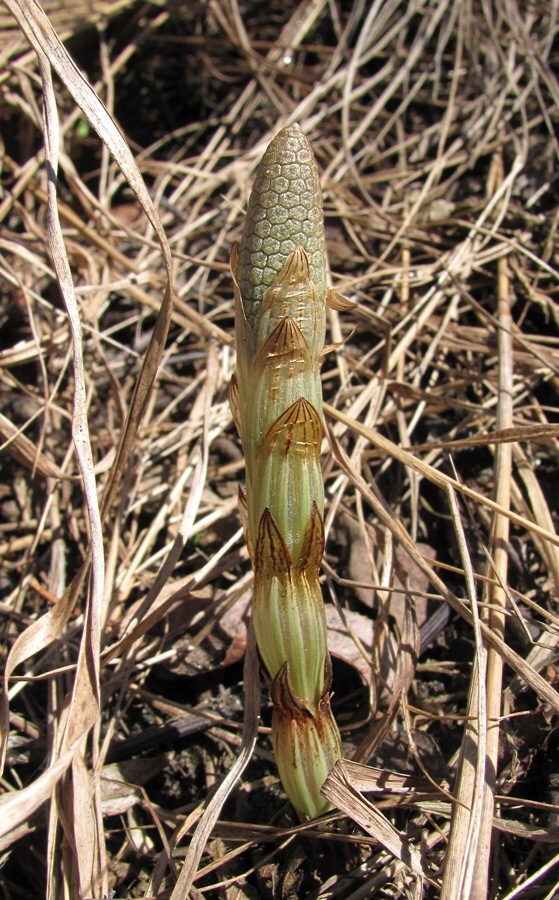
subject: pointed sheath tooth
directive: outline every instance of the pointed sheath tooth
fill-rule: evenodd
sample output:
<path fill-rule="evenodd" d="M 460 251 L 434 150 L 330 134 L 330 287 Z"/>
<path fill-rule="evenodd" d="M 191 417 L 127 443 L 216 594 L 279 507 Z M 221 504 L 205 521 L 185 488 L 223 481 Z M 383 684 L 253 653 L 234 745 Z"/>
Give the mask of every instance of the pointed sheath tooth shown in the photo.
<path fill-rule="evenodd" d="M 251 383 L 258 386 L 259 392 L 256 396 L 265 412 L 270 414 L 270 422 L 280 414 L 284 408 L 300 396 L 305 396 L 316 406 L 320 401 L 320 381 L 304 337 L 293 319 L 285 317 L 278 324 L 259 347 L 253 359 L 251 370 Z"/>
<path fill-rule="evenodd" d="M 238 286 L 238 276 L 239 254 L 239 246 L 237 242 L 234 242 L 231 248 L 230 259 L 230 265 L 231 273 L 234 281 Z"/>
<path fill-rule="evenodd" d="M 239 514 L 244 533 L 248 551 L 252 562 L 254 562 L 254 553 L 249 524 L 249 518 L 246 493 L 239 484 L 238 493 L 238 504 Z"/>
<path fill-rule="evenodd" d="M 295 124 L 281 130 L 270 144 L 258 169 L 248 205 L 245 225 L 239 248 L 238 280 L 247 320 L 252 328 L 266 291 L 274 282 L 290 253 L 299 245 L 308 255 L 311 280 L 315 287 L 319 301 L 323 305 L 326 288 L 326 266 L 321 187 L 316 163 L 309 143 L 299 125 Z"/>
<path fill-rule="evenodd" d="M 318 296 L 315 286 L 310 279 L 310 268 L 307 254 L 303 247 L 297 246 L 287 258 L 275 281 L 265 292 L 262 304 L 255 318 L 254 328 L 258 343 L 264 339 L 282 318 L 288 316 L 293 319 L 305 338 L 314 361 L 321 350 L 325 335 L 325 309 L 324 298 Z"/>
<path fill-rule="evenodd" d="M 257 173 L 240 245 L 232 249 L 231 268 L 234 280 L 238 386 L 231 384 L 232 407 L 242 435 L 246 464 L 246 497 L 240 493 L 240 508 L 254 570 L 253 618 L 260 658 L 270 684 L 274 708 L 272 735 L 282 782 L 300 817 L 309 818 L 329 808 L 319 789 L 341 752 L 338 732 L 330 710 L 329 693 L 331 678 L 326 622 L 318 571 L 324 546 L 322 473 L 319 461 L 322 430 L 322 397 L 320 373 L 326 326 L 326 263 L 321 192 L 316 164 L 309 145 L 298 124 L 280 131 L 266 152 Z M 332 294 L 327 299 L 334 306 L 344 305 Z"/>
<path fill-rule="evenodd" d="M 359 306 L 358 302 L 349 299 L 334 289 L 330 288 L 326 294 L 326 304 L 330 309 L 342 312 L 355 310 Z"/>
<path fill-rule="evenodd" d="M 319 458 L 322 435 L 322 424 L 318 414 L 310 402 L 304 397 L 299 397 L 272 423 L 261 443 L 267 447 L 265 452 L 278 454 L 286 459 L 290 453 L 315 460 Z"/>
<path fill-rule="evenodd" d="M 293 320 L 288 317 L 280 321 L 258 350 L 254 358 L 249 375 L 251 387 L 252 403 L 246 408 L 246 434 L 251 447 L 256 447 L 277 418 L 298 399 L 303 396 L 313 405 L 320 417 L 322 412 L 321 384 L 318 369 L 313 365 L 306 342 Z"/>
<path fill-rule="evenodd" d="M 303 247 L 296 246 L 286 259 L 284 264 L 271 286 L 265 291 L 262 303 L 255 318 L 255 329 L 259 340 L 264 339 L 278 322 L 285 316 L 289 316 L 297 321 L 301 318 L 304 322 L 309 316 L 309 310 L 305 308 L 310 290 L 314 291 L 310 277 L 310 269 L 307 255 Z M 316 307 L 316 299 L 311 302 Z"/>
<path fill-rule="evenodd" d="M 291 557 L 287 546 L 276 524 L 273 515 L 267 507 L 260 518 L 255 555 L 255 565 L 259 573 L 266 578 L 284 576 L 289 577 L 291 569 Z"/>
<path fill-rule="evenodd" d="M 278 671 L 273 680 L 270 686 L 270 694 L 273 704 L 284 713 L 302 713 L 308 717 L 310 714 L 304 704 L 298 697 L 291 683 L 288 664 L 285 662 Z"/>
<path fill-rule="evenodd" d="M 331 698 L 331 691 L 333 675 L 331 657 L 328 652 L 325 657 L 324 676 L 324 691 L 323 695 L 322 702 L 324 702 L 325 698 Z"/>
<path fill-rule="evenodd" d="M 300 378 L 314 368 L 306 341 L 300 330 L 292 318 L 288 316 L 281 319 L 259 347 L 253 359 L 252 368 L 255 377 L 266 376 L 267 372 L 279 373 L 281 379 Z M 281 402 L 281 397 L 274 397 L 274 403 Z"/>
<path fill-rule="evenodd" d="M 243 330 L 242 326 L 248 329 L 248 324 L 246 319 L 243 302 L 241 296 L 238 280 L 238 267 L 239 253 L 238 244 L 234 243 L 231 248 L 230 261 L 230 269 L 233 281 L 234 290 L 235 308 L 236 341 L 238 341 L 239 334 L 239 330 Z"/>
<path fill-rule="evenodd" d="M 297 695 L 290 678 L 289 666 L 286 662 L 278 671 L 270 685 L 270 694 L 273 704 L 284 713 L 294 715 L 298 713 L 304 713 L 307 717 L 311 714 L 306 706 Z M 324 688 L 319 702 L 318 713 L 323 713 L 330 701 L 330 691 L 332 680 L 332 667 L 330 655 L 327 654 L 325 663 L 324 678 Z"/>
<path fill-rule="evenodd" d="M 325 612 L 318 578 L 310 579 L 293 567 L 290 553 L 270 511 L 266 509 L 262 515 L 259 526 L 254 559 L 255 578 L 254 583 L 253 618 L 257 643 L 269 677 L 273 680 L 282 666 L 287 665 L 293 692 L 303 706 L 313 714 L 317 713 L 324 691 L 324 663 L 327 652 Z"/>
<path fill-rule="evenodd" d="M 299 398 L 274 421 L 256 448 L 252 473 L 255 498 L 251 512 L 251 520 L 256 526 L 265 507 L 273 509 L 275 521 L 294 561 L 301 555 L 309 520 L 314 507 L 323 510 L 324 492 L 320 458 L 322 427 L 321 421 L 313 406 L 304 398 Z"/>
<path fill-rule="evenodd" d="M 235 374 L 230 379 L 228 395 L 229 403 L 234 422 L 241 441 L 243 440 L 242 433 L 241 418 L 240 401 L 238 380 Z"/>
<path fill-rule="evenodd" d="M 297 567 L 309 577 L 313 576 L 318 577 L 318 575 L 324 551 L 324 542 L 325 538 L 323 521 L 317 503 L 313 502 L 309 521 L 306 528 L 302 547 L 300 555 L 296 562 Z"/>
<path fill-rule="evenodd" d="M 232 246 L 230 258 L 230 267 L 233 283 L 235 314 L 235 340 L 237 355 L 237 366 L 239 379 L 243 388 L 246 383 L 246 374 L 255 349 L 255 340 L 253 332 L 247 321 L 238 281 L 239 250 L 237 242 Z"/>
<path fill-rule="evenodd" d="M 338 731 L 330 709 L 329 699 L 325 697 L 318 714 L 314 717 L 297 710 L 284 711 L 281 707 L 274 706 L 272 725 L 272 738 L 275 755 L 282 783 L 301 820 L 312 818 L 325 812 L 331 807 L 328 801 L 320 794 L 320 790 L 335 762 L 342 755 Z"/>

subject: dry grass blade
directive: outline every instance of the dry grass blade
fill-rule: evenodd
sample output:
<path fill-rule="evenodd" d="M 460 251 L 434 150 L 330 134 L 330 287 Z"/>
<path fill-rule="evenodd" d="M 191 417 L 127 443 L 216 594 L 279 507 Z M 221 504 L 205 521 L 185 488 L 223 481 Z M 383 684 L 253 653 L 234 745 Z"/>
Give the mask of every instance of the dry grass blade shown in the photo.
<path fill-rule="evenodd" d="M 76 753 L 80 742 L 96 720 L 99 710 L 99 664 L 101 608 L 104 589 L 104 555 L 101 523 L 89 436 L 80 318 L 62 235 L 56 215 L 56 194 L 55 179 L 57 170 L 58 128 L 56 105 L 47 60 L 37 47 L 44 87 L 46 128 L 45 133 L 47 161 L 53 174 L 49 181 L 49 240 L 60 286 L 65 301 L 73 339 L 74 367 L 73 440 L 84 485 L 91 537 L 92 578 L 87 620 L 82 639 L 76 677 L 65 730 L 57 755 L 68 760 Z M 78 759 L 73 766 L 77 774 L 74 789 L 76 820 L 82 824 L 89 823 L 90 827 L 82 830 L 82 840 L 77 836 L 81 892 L 95 892 L 101 889 L 104 859 L 99 838 L 102 833 L 102 826 L 97 805 L 86 779 L 85 792 L 82 765 Z M 12 649 L 6 665 L 6 683 L 14 667 L 59 634 L 65 619 L 63 615 L 48 619 L 52 630 L 43 623 L 42 629 L 23 633 Z M 20 817 L 3 818 L 3 834 L 18 827 L 37 806 L 41 793 L 27 789 L 24 793 L 27 800 L 20 808 Z M 5 753 L 7 736 L 7 698 L 4 694 L 3 737 L 3 757 Z"/>
<path fill-rule="evenodd" d="M 104 557 L 102 518 L 108 511 L 128 457 L 152 386 L 167 334 L 171 309 L 171 264 L 169 247 L 158 217 L 126 142 L 95 94 L 76 68 L 39 5 L 8 2 L 9 7 L 37 53 L 43 82 L 45 109 L 45 142 L 47 163 L 49 167 L 48 192 L 49 221 L 48 238 L 61 292 L 65 302 L 72 335 L 74 358 L 73 440 L 84 486 L 90 530 L 90 550 L 81 576 L 74 583 L 79 588 L 91 561 L 90 593 L 70 705 L 55 755 L 68 763 L 99 715 L 99 670 L 102 612 L 104 592 Z M 57 107 L 50 73 L 51 64 L 70 89 L 89 119 L 115 155 L 144 208 L 160 241 L 168 274 L 166 296 L 136 389 L 110 481 L 104 495 L 103 510 L 99 509 L 90 442 L 82 343 L 82 328 L 63 236 L 57 214 L 56 178 L 58 170 L 59 135 Z M 79 757 L 72 760 L 72 779 L 70 792 L 65 792 L 73 808 L 67 812 L 75 842 L 80 895 L 96 894 L 107 889 L 103 829 L 98 781 L 92 794 L 84 762 Z M 25 631 L 10 652 L 5 671 L 5 685 L 16 666 L 59 636 L 77 592 L 70 590 L 66 600 L 57 607 L 58 615 L 51 616 L 31 633 Z M 3 819 L 3 834 L 17 827 L 45 798 L 33 787 L 24 791 L 24 803 L 19 805 L 20 815 Z M 4 693 L 2 721 L 2 760 L 5 756 L 7 735 L 7 697 Z M 62 775 L 56 766 L 48 771 Z"/>
<path fill-rule="evenodd" d="M 525 893 L 527 889 L 538 884 L 544 877 L 556 867 L 559 862 L 559 854 L 557 854 L 530 877 L 525 880 L 519 885 L 505 895 L 502 900 L 513 900 Z M 552 891 L 548 894 L 549 900 L 553 900 L 553 894 L 556 888 L 552 888 Z"/>
<path fill-rule="evenodd" d="M 487 657 L 487 745 L 484 749 L 485 767 L 484 802 L 479 837 L 475 852 L 475 866 L 471 894 L 472 900 L 480 900 L 487 896 L 490 878 L 491 838 L 499 756 L 500 718 L 502 713 L 503 665 L 500 655 L 490 648 Z M 498 378 L 498 402 L 496 416 L 497 427 L 505 429 L 511 428 L 513 420 L 513 399 L 511 389 L 514 367 L 510 286 L 506 259 L 499 259 L 497 271 L 497 316 L 500 326 L 498 334 L 499 367 Z M 490 629 L 500 637 L 505 638 L 509 556 L 510 524 L 505 516 L 496 514 L 489 548 L 488 575 L 492 580 L 487 591 L 488 612 L 484 615 Z M 513 447 L 509 444 L 502 444 L 495 450 L 495 501 L 504 509 L 510 508 L 511 494 Z M 499 188 L 503 180 L 503 158 L 499 153 L 496 158 L 497 173 L 496 180 Z"/>
<path fill-rule="evenodd" d="M 364 481 L 353 472 L 344 453 L 331 432 L 332 447 L 334 455 L 349 478 L 372 507 L 380 520 L 389 528 L 410 557 L 425 574 L 433 586 L 455 611 L 471 625 L 472 616 L 465 604 L 452 594 L 422 556 L 409 536 L 382 499 L 377 496 Z M 484 640 L 496 649 L 507 664 L 527 682 L 534 691 L 557 711 L 559 711 L 559 693 L 553 688 L 499 637 L 484 624 L 480 623 Z M 459 483 L 450 478 L 444 479 L 436 478 L 451 489 L 455 485 L 459 489 Z M 386 444 L 386 439 L 378 440 L 378 436 L 372 440 L 379 446 Z M 362 434 L 365 429 L 356 426 L 355 430 Z M 395 448 L 396 455 L 402 455 L 403 451 Z M 410 454 L 404 453 L 405 458 L 413 460 Z M 487 501 L 488 507 L 493 505 L 491 501 Z M 349 424 L 346 416 L 342 417 Z M 470 493 L 464 489 L 462 493 Z"/>
<path fill-rule="evenodd" d="M 489 774 L 487 770 L 488 722 L 487 651 L 482 640 L 476 590 L 471 563 L 455 495 L 449 488 L 448 494 L 468 589 L 468 596 L 474 629 L 475 653 L 474 662 L 475 670 L 471 681 L 467 709 L 467 719 L 461 744 L 457 775 L 456 802 L 453 807 L 451 828 L 441 890 L 441 900 L 471 895 L 472 885 L 479 877 L 476 866 L 482 840 L 488 841 L 484 826 L 485 815 L 484 802 Z"/>
<path fill-rule="evenodd" d="M 382 744 L 391 729 L 395 717 L 403 700 L 407 695 L 416 670 L 419 655 L 420 639 L 415 611 L 409 594 L 406 593 L 400 644 L 396 661 L 390 703 L 381 720 L 373 726 L 365 738 L 355 751 L 354 758 L 358 761 L 370 759 L 373 754 Z"/>
<path fill-rule="evenodd" d="M 352 760 L 344 759 L 343 764 L 344 771 L 354 789 L 362 793 L 371 793 L 406 796 L 411 793 L 414 797 L 424 794 L 433 794 L 433 783 L 424 777 L 396 773 L 388 770 L 362 764 Z M 440 793 L 436 793 L 437 797 L 448 801 L 448 794 L 441 788 Z"/>
<path fill-rule="evenodd" d="M 66 477 L 63 471 L 38 450 L 36 446 L 4 415 L 0 414 L 0 435 L 4 443 L 2 449 L 6 449 L 13 455 L 15 459 L 32 472 L 37 472 L 45 477 L 62 479 Z"/>
<path fill-rule="evenodd" d="M 187 900 L 198 866 L 200 858 L 225 802 L 242 775 L 252 755 L 257 736 L 260 702 L 258 687 L 258 660 L 253 636 L 248 642 L 244 670 L 245 696 L 245 710 L 243 732 L 242 750 L 228 774 L 208 804 L 192 837 L 179 878 L 171 895 L 171 900 Z"/>
<path fill-rule="evenodd" d="M 420 855 L 411 842 L 406 837 L 402 837 L 385 816 L 362 796 L 353 786 L 350 777 L 346 771 L 344 760 L 339 760 L 334 766 L 323 787 L 322 792 L 338 809 L 342 811 L 357 823 L 394 856 L 401 861 L 415 874 L 423 879 L 427 879 L 422 863 Z"/>
<path fill-rule="evenodd" d="M 61 731 L 56 753 L 63 756 L 67 750 L 75 749 L 76 753 L 72 761 L 71 778 L 63 780 L 60 792 L 67 798 L 61 802 L 73 824 L 71 833 L 76 845 L 76 858 L 80 895 L 95 894 L 106 888 L 104 841 L 98 782 L 92 792 L 86 765 L 78 750 L 79 744 L 94 725 L 100 712 L 100 691 L 99 672 L 102 610 L 105 576 L 103 535 L 89 431 L 81 322 L 62 232 L 56 209 L 59 135 L 57 110 L 49 64 L 42 50 L 36 45 L 43 84 L 45 103 L 45 143 L 47 164 L 50 168 L 48 207 L 48 237 L 58 281 L 68 314 L 72 338 L 74 371 L 74 394 L 72 418 L 72 437 L 83 482 L 90 532 L 91 575 L 87 611 L 69 709 Z"/>
<path fill-rule="evenodd" d="M 23 790 L 10 792 L 2 796 L 0 806 L 2 813 L 2 830 L 0 834 L 0 848 L 5 850 L 30 827 L 28 822 L 38 808 L 52 797 L 58 783 L 70 766 L 75 755 L 75 748 L 73 747 L 49 765 L 48 769 L 33 781 L 32 790 Z"/>
<path fill-rule="evenodd" d="M 329 405 L 325 404 L 326 413 L 352 430 L 366 438 L 376 447 L 385 454 L 397 460 L 425 477 L 442 489 L 451 488 L 474 500 L 481 505 L 509 519 L 516 524 L 534 532 L 538 536 L 559 546 L 559 538 L 554 531 L 550 531 L 524 517 L 502 507 L 490 497 L 485 496 L 413 456 L 409 451 L 400 447 L 382 435 L 376 432 Z"/>
<path fill-rule="evenodd" d="M 0 651 L 3 661 L 2 733 L 6 758 L 0 795 L 0 892 L 7 897 L 87 898 L 254 897 L 420 898 L 551 897 L 556 893 L 558 809 L 559 361 L 559 215 L 556 198 L 559 145 L 559 17 L 556 3 L 358 0 L 146 4 L 123 0 L 7 0 L 0 15 L 0 398 Z M 318 516 L 312 516 L 299 587 L 327 608 L 320 640 L 332 653 L 332 707 L 348 762 L 334 778 L 337 813 L 297 826 L 274 760 L 271 693 L 263 688 L 258 742 L 250 703 L 264 686 L 247 669 L 248 716 L 243 733 L 243 659 L 247 647 L 253 571 L 237 507 L 238 487 L 252 484 L 228 402 L 228 383 L 239 365 L 234 348 L 235 300 L 229 264 L 232 245 L 240 241 L 258 165 L 273 136 L 297 123 L 313 148 L 320 180 L 330 287 L 324 350 L 311 366 L 295 327 L 287 321 L 262 351 L 272 398 L 278 351 L 295 353 L 283 371 L 294 392 L 255 448 L 259 478 L 271 474 L 269 449 L 282 450 L 281 478 L 272 473 L 266 507 L 282 510 L 282 544 L 267 515 L 258 549 L 271 548 L 284 566 L 286 537 L 301 538 L 294 455 L 313 458 L 309 492 L 324 484 L 324 576 L 318 577 Z M 247 249 L 265 284 L 271 283 L 263 261 L 289 251 L 259 219 Z M 262 654 L 275 674 L 269 595 L 261 590 L 258 614 Z M 269 204 L 301 211 L 290 170 Z M 287 643 L 306 650 L 317 630 L 291 630 Z M 313 371 L 310 398 L 294 373 L 303 361 Z M 319 687 L 330 678 L 319 662 L 311 674 Z M 308 324 L 310 306 L 301 301 L 294 318 Z M 310 669 L 296 673 L 306 697 Z M 274 633 L 285 639 L 280 606 Z"/>
<path fill-rule="evenodd" d="M 523 448 L 515 444 L 513 448 L 513 458 L 520 478 L 524 484 L 529 503 L 531 513 L 535 521 L 549 532 L 556 531 L 549 504 L 546 498 L 532 466 L 529 461 Z M 538 543 L 538 549 L 544 559 L 548 571 L 554 582 L 556 591 L 559 595 L 559 549 L 557 545 L 544 540 Z"/>

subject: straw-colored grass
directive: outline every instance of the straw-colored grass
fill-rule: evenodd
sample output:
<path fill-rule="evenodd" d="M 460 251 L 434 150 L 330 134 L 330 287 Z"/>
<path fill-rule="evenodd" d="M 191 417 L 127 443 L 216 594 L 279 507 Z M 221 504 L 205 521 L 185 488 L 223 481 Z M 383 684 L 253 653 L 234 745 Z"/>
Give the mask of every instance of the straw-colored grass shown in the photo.
<path fill-rule="evenodd" d="M 49 19 L 32 0 L 6 0 L 0 19 L 2 178 L 0 201 L 0 419 L 3 696 L 0 711 L 3 756 L 0 884 L 5 898 L 333 897 L 552 898 L 559 878 L 558 636 L 559 270 L 557 191 L 559 98 L 557 3 L 304 0 L 297 5 L 230 0 L 172 5 L 133 3 L 45 4 Z M 270 744 L 270 714 L 247 617 L 253 580 L 236 505 L 244 464 L 226 395 L 233 368 L 233 288 L 228 262 L 262 152 L 281 127 L 298 121 L 313 147 L 321 172 L 332 287 L 358 304 L 354 311 L 328 313 L 329 352 L 322 365 L 326 552 L 322 578 L 334 667 L 334 706 L 348 760 L 336 764 L 323 789 L 335 812 L 300 826 L 280 787 Z"/>

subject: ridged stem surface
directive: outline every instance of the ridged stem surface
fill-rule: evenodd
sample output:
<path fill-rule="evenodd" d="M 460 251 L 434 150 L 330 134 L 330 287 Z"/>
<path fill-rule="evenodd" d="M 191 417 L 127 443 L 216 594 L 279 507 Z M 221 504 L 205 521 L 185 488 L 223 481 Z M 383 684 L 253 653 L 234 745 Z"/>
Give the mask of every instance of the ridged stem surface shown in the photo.
<path fill-rule="evenodd" d="M 324 348 L 326 309 L 326 263 L 321 190 L 316 164 L 309 144 L 298 124 L 281 130 L 267 149 L 255 178 L 240 246 L 233 248 L 231 264 L 235 287 L 237 374 L 231 385 L 231 406 L 244 448 L 246 463 L 246 492 L 240 492 L 240 506 L 254 571 L 253 617 L 259 653 L 270 685 L 274 709 L 271 733 L 283 786 L 301 818 L 313 817 L 329 808 L 319 789 L 340 753 L 339 734 L 330 709 L 330 661 L 327 646 L 327 629 L 318 572 L 324 549 L 323 515 L 324 495 L 320 459 L 322 432 L 322 401 L 320 366 Z"/>

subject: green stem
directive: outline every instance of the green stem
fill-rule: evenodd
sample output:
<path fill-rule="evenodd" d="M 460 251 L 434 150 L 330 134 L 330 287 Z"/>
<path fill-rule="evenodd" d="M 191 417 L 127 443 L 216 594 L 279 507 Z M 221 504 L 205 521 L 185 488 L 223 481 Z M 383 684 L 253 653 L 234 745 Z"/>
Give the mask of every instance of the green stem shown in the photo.
<path fill-rule="evenodd" d="M 330 709 L 330 661 L 327 646 L 327 631 L 319 577 L 324 544 L 323 521 L 324 492 L 320 462 L 322 434 L 322 399 L 320 373 L 326 326 L 326 259 L 320 182 L 312 150 L 299 125 L 293 125 L 280 132 L 268 147 L 255 179 L 240 246 L 233 248 L 231 264 L 235 285 L 237 376 L 231 387 L 231 405 L 244 448 L 246 461 L 246 494 L 241 493 L 241 510 L 254 571 L 253 616 L 257 643 L 274 704 L 272 737 L 283 786 L 301 818 L 313 817 L 329 808 L 320 792 L 321 785 L 341 752 L 339 734 Z"/>

